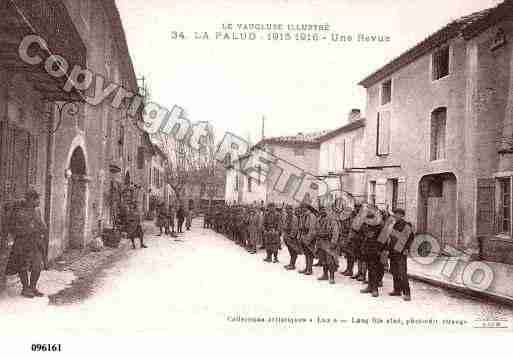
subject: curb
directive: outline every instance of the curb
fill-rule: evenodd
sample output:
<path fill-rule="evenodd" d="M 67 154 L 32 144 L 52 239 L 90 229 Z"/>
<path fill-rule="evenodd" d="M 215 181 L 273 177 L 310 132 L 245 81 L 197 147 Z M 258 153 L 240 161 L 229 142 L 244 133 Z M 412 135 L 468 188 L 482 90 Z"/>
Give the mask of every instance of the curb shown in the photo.
<path fill-rule="evenodd" d="M 484 299 L 492 301 L 501 304 L 513 307 L 513 298 L 507 297 L 492 293 L 480 291 L 465 287 L 441 281 L 428 277 L 416 274 L 408 274 L 408 277 L 413 280 L 422 282 L 445 289 L 456 291 L 475 298 Z"/>

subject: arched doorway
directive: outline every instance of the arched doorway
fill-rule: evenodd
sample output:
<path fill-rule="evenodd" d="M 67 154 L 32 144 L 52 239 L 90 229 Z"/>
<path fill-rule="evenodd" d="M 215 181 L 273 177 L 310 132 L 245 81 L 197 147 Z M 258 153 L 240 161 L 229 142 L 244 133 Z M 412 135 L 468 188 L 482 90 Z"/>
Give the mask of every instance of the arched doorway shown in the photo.
<path fill-rule="evenodd" d="M 86 201 L 87 181 L 86 173 L 87 173 L 85 157 L 82 149 L 80 146 L 75 148 L 72 154 L 69 165 L 69 169 L 71 172 L 71 176 L 68 183 L 68 191 L 69 197 L 67 213 L 68 217 L 68 248 L 83 248 L 85 244 L 86 211 L 87 205 Z"/>

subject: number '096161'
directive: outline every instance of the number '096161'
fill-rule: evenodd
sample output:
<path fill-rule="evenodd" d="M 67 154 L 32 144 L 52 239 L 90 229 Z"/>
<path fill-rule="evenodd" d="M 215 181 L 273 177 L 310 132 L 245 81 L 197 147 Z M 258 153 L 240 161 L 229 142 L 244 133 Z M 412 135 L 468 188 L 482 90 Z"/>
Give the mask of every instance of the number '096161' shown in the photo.
<path fill-rule="evenodd" d="M 31 351 L 36 352 L 61 352 L 61 344 L 32 344 L 31 347 Z"/>

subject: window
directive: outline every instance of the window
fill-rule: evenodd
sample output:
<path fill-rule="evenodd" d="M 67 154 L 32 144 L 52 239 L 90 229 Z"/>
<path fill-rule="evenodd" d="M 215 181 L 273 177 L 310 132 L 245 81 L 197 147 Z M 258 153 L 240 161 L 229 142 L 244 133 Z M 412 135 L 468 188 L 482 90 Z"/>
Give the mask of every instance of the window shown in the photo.
<path fill-rule="evenodd" d="M 446 46 L 434 52 L 432 59 L 432 79 L 437 80 L 449 75 L 449 48 L 450 47 Z"/>
<path fill-rule="evenodd" d="M 396 179 L 392 179 L 391 182 L 392 189 L 392 193 L 391 204 L 392 210 L 395 210 L 398 206 L 398 180 Z"/>
<path fill-rule="evenodd" d="M 376 153 L 378 156 L 385 155 L 389 154 L 390 148 L 390 111 L 384 111 L 379 113 L 378 112 L 377 125 L 377 132 Z"/>
<path fill-rule="evenodd" d="M 372 181 L 370 182 L 369 199 L 369 203 L 373 205 L 377 204 L 376 203 L 376 181 Z"/>
<path fill-rule="evenodd" d="M 248 185 L 248 192 L 252 192 L 252 179 L 249 175 L 247 179 Z"/>
<path fill-rule="evenodd" d="M 3 141 L 2 146 L 0 169 L 3 179 L 0 190 L 0 201 L 12 200 L 23 198 L 27 189 L 32 186 L 36 186 L 38 182 L 38 138 L 27 131 L 7 121 L 2 121 L 0 124 L 0 137 Z"/>
<path fill-rule="evenodd" d="M 387 104 L 391 102 L 392 88 L 392 80 L 388 80 L 384 82 L 383 82 L 381 86 L 381 105 L 383 105 Z"/>
<path fill-rule="evenodd" d="M 505 33 L 503 29 L 499 28 L 500 29 L 497 29 L 495 36 L 492 43 L 491 50 L 493 51 L 501 47 L 506 44 L 506 37 Z"/>
<path fill-rule="evenodd" d="M 500 216 L 498 232 L 510 235 L 511 221 L 511 182 L 510 178 L 500 178 L 499 181 L 499 189 L 500 193 L 499 204 L 499 212 Z"/>
<path fill-rule="evenodd" d="M 431 119 L 431 151 L 430 158 L 432 161 L 437 160 L 444 159 L 446 155 L 446 121 L 447 113 L 446 108 L 440 108 L 432 112 Z"/>
<path fill-rule="evenodd" d="M 294 148 L 294 155 L 297 156 L 305 156 L 305 149 L 303 148 Z"/>

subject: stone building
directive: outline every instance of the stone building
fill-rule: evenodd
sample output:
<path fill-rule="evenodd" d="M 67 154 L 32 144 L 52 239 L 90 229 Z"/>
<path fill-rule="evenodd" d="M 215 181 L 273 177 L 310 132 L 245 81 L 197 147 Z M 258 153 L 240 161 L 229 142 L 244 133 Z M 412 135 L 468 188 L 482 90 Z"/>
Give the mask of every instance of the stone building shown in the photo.
<path fill-rule="evenodd" d="M 361 118 L 360 110 L 354 108 L 349 114 L 348 119 L 346 124 L 332 131 L 330 131 L 319 138 L 320 148 L 319 175 L 322 180 L 326 182 L 332 195 L 326 197 L 331 203 L 340 198 L 345 206 L 352 206 L 356 202 L 362 202 L 366 201 L 366 183 L 364 147 L 365 123 L 365 119 Z"/>
<path fill-rule="evenodd" d="M 114 0 L 38 0 L 28 1 L 8 0 L 0 3 L 0 110 L 1 165 L 0 170 L 0 204 L 22 198 L 28 187 L 33 187 L 41 194 L 41 207 L 44 218 L 49 227 L 49 256 L 52 260 L 69 248 L 81 248 L 93 237 L 99 235 L 104 227 L 112 224 L 116 197 L 130 189 L 133 196 L 142 199 L 146 161 L 136 161 L 143 148 L 148 148 L 145 136 L 128 117 L 123 105 L 117 109 L 111 106 L 114 95 L 97 105 L 86 104 L 85 97 L 94 96 L 97 75 L 101 75 L 106 84 L 113 82 L 136 94 L 137 83 L 119 14 Z M 69 79 L 71 69 L 75 66 L 90 70 L 93 75 L 90 87 L 81 92 L 74 90 L 68 91 L 64 85 Z M 37 43 L 25 52 L 33 58 L 40 55 L 41 65 L 32 65 L 20 56 L 20 47 L 25 36 L 36 33 L 48 46 Z M 62 70 L 44 62 L 52 55 L 59 55 L 70 64 L 70 71 L 58 76 L 50 75 Z M 4 260 L 9 250 L 6 240 L 2 240 L 0 255 L 0 283 L 3 283 Z"/>
<path fill-rule="evenodd" d="M 512 72 L 513 2 L 508 0 L 496 7 L 475 13 L 453 21 L 360 82 L 367 90 L 366 132 L 365 141 L 369 200 L 383 207 L 405 207 L 407 219 L 415 224 L 417 231 L 431 233 L 444 245 L 460 248 L 482 249 L 482 258 L 512 262 L 512 233 L 511 188 L 513 161 L 512 147 L 513 125 Z"/>
<path fill-rule="evenodd" d="M 242 203 L 247 204 L 274 203 L 278 205 L 289 204 L 298 204 L 295 195 L 301 183 L 300 173 L 305 173 L 309 176 L 317 177 L 319 172 L 319 159 L 320 143 L 319 139 L 324 133 L 304 134 L 300 133 L 295 136 L 286 136 L 267 138 L 262 140 L 255 146 L 248 155 L 242 156 L 240 160 L 232 162 L 226 169 L 226 190 L 225 199 L 227 203 Z M 271 160 L 278 160 L 281 165 L 290 168 L 284 169 L 273 165 L 270 171 L 262 170 L 258 171 L 257 156 L 263 156 Z M 247 168 L 246 162 L 247 157 L 255 161 L 254 170 L 248 176 L 242 168 Z M 310 192 L 310 200 L 317 198 L 317 193 Z M 298 176 L 281 176 L 285 173 L 296 173 Z"/>
<path fill-rule="evenodd" d="M 149 209 L 150 213 L 154 211 L 158 203 L 165 202 L 163 203 L 169 204 L 169 196 L 171 192 L 169 186 L 165 181 L 165 166 L 167 158 L 164 152 L 157 145 L 153 144 L 152 146 L 154 155 L 152 157 L 151 164 L 148 168 L 148 176 L 150 185 L 149 188 L 150 200 Z"/>

